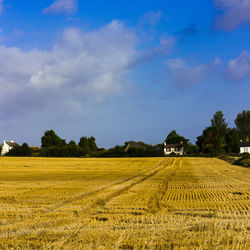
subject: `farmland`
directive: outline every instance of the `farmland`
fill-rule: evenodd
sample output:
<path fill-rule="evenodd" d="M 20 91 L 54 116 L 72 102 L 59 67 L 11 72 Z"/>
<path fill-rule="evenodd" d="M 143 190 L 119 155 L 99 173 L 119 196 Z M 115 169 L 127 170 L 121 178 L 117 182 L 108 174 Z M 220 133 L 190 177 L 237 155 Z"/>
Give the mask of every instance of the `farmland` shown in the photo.
<path fill-rule="evenodd" d="M 50 249 L 189 249 L 250 249 L 250 174 L 249 169 L 237 166 L 233 166 L 219 159 L 201 158 L 144 158 L 100 159 L 9 158 L 1 157 L 0 162 L 0 249 L 27 249 L 31 248 Z"/>

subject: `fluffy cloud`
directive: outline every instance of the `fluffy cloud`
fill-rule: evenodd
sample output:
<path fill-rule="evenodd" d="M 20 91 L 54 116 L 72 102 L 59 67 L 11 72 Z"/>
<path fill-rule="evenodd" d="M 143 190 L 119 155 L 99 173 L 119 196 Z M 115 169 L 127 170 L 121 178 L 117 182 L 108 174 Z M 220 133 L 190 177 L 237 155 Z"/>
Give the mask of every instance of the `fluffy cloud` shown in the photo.
<path fill-rule="evenodd" d="M 71 14 L 78 10 L 78 0 L 57 0 L 51 4 L 48 8 L 45 8 L 43 12 L 46 14 L 51 13 L 64 13 Z"/>
<path fill-rule="evenodd" d="M 210 69 L 209 65 L 203 64 L 196 66 L 191 66 L 188 64 L 183 60 L 179 58 L 175 58 L 177 59 L 169 59 L 165 61 L 165 63 L 167 67 L 175 82 L 176 82 L 185 87 L 189 86 L 192 84 L 197 84 L 201 82 L 201 81 L 205 79 L 210 71 Z"/>
<path fill-rule="evenodd" d="M 238 57 L 229 61 L 227 66 L 224 71 L 224 75 L 227 80 L 235 82 L 238 81 L 240 81 L 250 76 L 250 53 L 243 51 Z"/>
<path fill-rule="evenodd" d="M 216 29 L 221 30 L 230 31 L 242 24 L 250 24 L 250 0 L 214 0 L 214 3 L 217 8 L 218 12 L 217 16 L 215 20 L 215 25 Z"/>
<path fill-rule="evenodd" d="M 159 56 L 165 56 L 172 51 L 176 43 L 176 38 L 173 36 L 169 37 L 163 37 L 159 39 L 159 44 L 148 49 L 144 51 L 140 51 L 142 52 L 140 54 L 134 62 L 135 66 L 137 64 L 142 64 L 147 63 Z"/>
<path fill-rule="evenodd" d="M 36 49 L 27 52 L 15 47 L 9 48 L 2 46 L 0 49 L 0 104 L 5 103 L 7 108 L 13 105 L 10 102 L 17 104 L 28 105 L 34 102 L 39 106 L 53 103 L 63 102 L 66 105 L 73 103 L 72 108 L 81 106 L 86 100 L 97 101 L 119 94 L 125 87 L 125 77 L 130 71 L 130 67 L 137 56 L 136 48 L 137 42 L 137 38 L 135 34 L 126 28 L 121 22 L 115 21 L 95 31 L 85 33 L 78 29 L 73 28 L 65 30 L 61 38 L 50 51 L 44 51 Z"/>

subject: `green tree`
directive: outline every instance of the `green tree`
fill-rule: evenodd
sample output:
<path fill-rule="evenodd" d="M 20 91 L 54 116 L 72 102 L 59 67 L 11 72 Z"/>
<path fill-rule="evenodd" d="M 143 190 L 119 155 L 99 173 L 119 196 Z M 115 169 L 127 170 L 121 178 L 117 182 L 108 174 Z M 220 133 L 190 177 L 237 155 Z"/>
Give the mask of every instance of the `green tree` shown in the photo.
<path fill-rule="evenodd" d="M 222 111 L 217 111 L 211 120 L 211 126 L 207 127 L 203 131 L 202 135 L 198 137 L 197 138 L 196 145 L 199 146 L 200 150 L 201 151 L 205 153 L 223 153 L 225 152 L 226 142 L 226 135 L 228 130 L 227 126 L 228 126 L 226 122 L 225 121 L 224 116 Z"/>
<path fill-rule="evenodd" d="M 47 148 L 53 146 L 61 147 L 66 146 L 66 142 L 65 140 L 60 138 L 55 132 L 54 130 L 47 130 L 44 134 L 41 139 L 42 147 L 43 148 Z"/>
<path fill-rule="evenodd" d="M 18 145 L 16 146 L 14 146 L 9 152 L 4 155 L 8 156 L 22 156 L 20 155 L 21 149 L 22 148 Z"/>
<path fill-rule="evenodd" d="M 80 150 L 79 146 L 76 145 L 75 141 L 71 140 L 68 144 L 67 147 L 67 156 L 70 157 L 78 157 L 82 154 L 80 154 Z"/>
<path fill-rule="evenodd" d="M 178 134 L 177 134 L 175 130 L 174 130 L 170 132 L 165 141 L 168 144 L 177 144 L 181 143 L 182 140 L 183 144 L 187 144 L 189 140 L 189 139 L 184 138 L 186 137 L 181 136 Z"/>
<path fill-rule="evenodd" d="M 95 137 L 91 136 L 89 139 L 89 148 L 91 152 L 97 152 L 98 147 L 97 146 L 95 140 L 96 140 Z"/>
<path fill-rule="evenodd" d="M 203 152 L 203 142 L 204 140 L 203 135 L 201 135 L 197 137 L 196 140 L 196 144 L 198 147 L 200 152 Z"/>
<path fill-rule="evenodd" d="M 68 144 L 68 146 L 77 146 L 74 140 L 71 140 Z"/>
<path fill-rule="evenodd" d="M 83 154 L 85 155 L 90 153 L 89 140 L 87 137 L 81 137 L 79 142 L 78 145 L 82 150 Z"/>
<path fill-rule="evenodd" d="M 189 154 L 194 154 L 199 153 L 199 147 L 196 145 L 192 145 L 194 144 L 189 143 L 187 147 L 186 152 L 187 156 Z"/>
<path fill-rule="evenodd" d="M 32 155 L 32 151 L 30 147 L 29 147 L 27 143 L 23 143 L 22 146 L 17 145 L 17 146 L 14 147 L 5 155 L 10 156 L 30 156 Z"/>
<path fill-rule="evenodd" d="M 212 128 L 214 128 L 216 134 L 218 134 L 224 136 L 226 132 L 228 124 L 225 122 L 224 115 L 222 111 L 217 111 L 214 115 L 212 121 L 211 119 L 211 124 Z"/>
<path fill-rule="evenodd" d="M 227 124 L 225 121 L 223 112 L 221 111 L 217 111 L 214 115 L 212 120 L 211 121 L 211 132 L 213 136 L 213 138 L 211 142 L 212 144 L 212 152 L 215 153 L 223 153 L 225 152 L 226 142 Z"/>
<path fill-rule="evenodd" d="M 226 152 L 229 153 L 239 153 L 240 145 L 240 138 L 238 133 L 236 129 L 234 128 L 232 129 L 228 129 L 228 131 L 226 137 Z"/>
<path fill-rule="evenodd" d="M 207 153 L 214 153 L 215 149 L 214 151 L 214 144 L 213 146 L 214 140 L 214 130 L 210 125 L 209 127 L 205 127 L 207 128 L 203 131 L 202 138 L 202 152 Z"/>
<path fill-rule="evenodd" d="M 236 123 L 238 134 L 239 132 L 240 139 L 245 140 L 247 137 L 250 138 L 250 111 L 243 110 L 242 112 L 238 114 L 234 122 Z"/>
<path fill-rule="evenodd" d="M 23 143 L 21 147 L 21 153 L 20 151 L 21 156 L 31 156 L 32 154 L 32 150 L 28 145 L 27 143 Z"/>
<path fill-rule="evenodd" d="M 212 120 L 211 121 L 211 126 L 213 130 L 213 135 L 214 137 L 212 142 L 213 146 L 213 149 L 214 153 L 223 153 L 225 152 L 226 142 L 226 138 L 227 128 L 228 124 L 225 122 L 224 115 L 222 111 L 217 111 L 214 115 Z"/>

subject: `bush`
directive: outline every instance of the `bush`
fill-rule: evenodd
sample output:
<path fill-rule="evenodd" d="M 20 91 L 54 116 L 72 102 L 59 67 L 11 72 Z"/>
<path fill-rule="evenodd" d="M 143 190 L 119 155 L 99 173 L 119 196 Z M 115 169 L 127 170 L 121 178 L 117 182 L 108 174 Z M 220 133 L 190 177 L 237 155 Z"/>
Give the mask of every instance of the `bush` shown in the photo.
<path fill-rule="evenodd" d="M 234 162 L 234 165 L 239 165 L 245 167 L 250 167 L 250 154 L 246 153 L 246 154 L 244 153 L 242 157 Z"/>
<path fill-rule="evenodd" d="M 16 146 L 11 149 L 6 155 L 7 156 L 31 156 L 32 154 L 32 150 L 28 145 L 27 143 L 23 143 L 23 145 L 21 146 Z"/>

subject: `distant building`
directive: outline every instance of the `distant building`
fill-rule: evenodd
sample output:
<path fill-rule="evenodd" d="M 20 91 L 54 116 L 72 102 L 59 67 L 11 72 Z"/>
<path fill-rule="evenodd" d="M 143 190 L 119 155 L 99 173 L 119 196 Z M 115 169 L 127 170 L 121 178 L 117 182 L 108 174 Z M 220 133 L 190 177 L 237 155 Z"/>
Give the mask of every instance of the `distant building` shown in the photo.
<path fill-rule="evenodd" d="M 145 144 L 142 142 L 129 141 L 124 150 L 124 152 L 126 152 L 131 148 L 141 148 L 145 147 Z"/>
<path fill-rule="evenodd" d="M 249 153 L 250 155 L 250 142 L 248 141 L 241 141 L 240 144 L 240 153 Z"/>
<path fill-rule="evenodd" d="M 39 152 L 41 148 L 36 146 L 30 146 L 30 149 L 34 152 Z"/>
<path fill-rule="evenodd" d="M 182 141 L 180 144 L 167 144 L 165 141 L 164 143 L 164 155 L 170 155 L 172 153 L 173 155 L 173 153 L 177 155 L 184 155 L 184 149 Z"/>
<path fill-rule="evenodd" d="M 13 147 L 18 146 L 19 146 L 17 143 L 12 140 L 9 142 L 8 142 L 4 140 L 3 143 L 4 144 L 1 144 L 2 149 L 1 151 L 1 155 L 4 155 L 8 153 Z"/>

